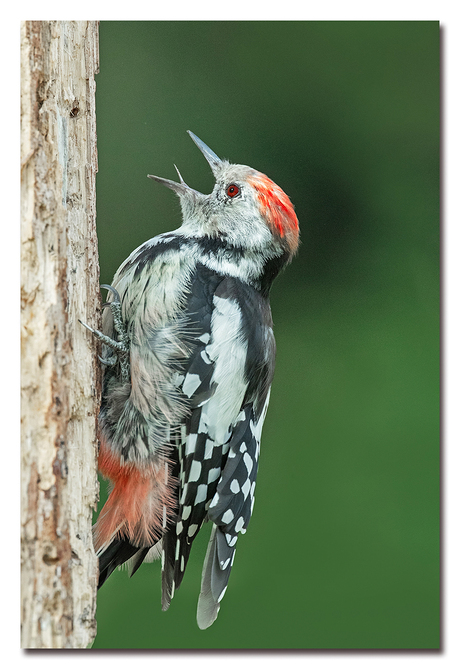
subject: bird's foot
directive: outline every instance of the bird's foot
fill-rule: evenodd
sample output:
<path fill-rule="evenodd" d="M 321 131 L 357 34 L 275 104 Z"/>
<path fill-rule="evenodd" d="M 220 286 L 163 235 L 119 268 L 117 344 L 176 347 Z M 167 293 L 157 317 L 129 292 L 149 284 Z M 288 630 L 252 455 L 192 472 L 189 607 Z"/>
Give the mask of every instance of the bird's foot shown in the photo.
<path fill-rule="evenodd" d="M 121 308 L 121 301 L 118 292 L 111 286 L 103 283 L 100 288 L 104 288 L 113 293 L 114 296 L 112 301 L 103 303 L 102 308 L 110 307 L 112 312 L 115 331 L 118 333 L 118 340 L 113 339 L 98 330 L 94 329 L 80 320 L 79 322 L 85 327 L 105 345 L 113 351 L 113 355 L 105 359 L 98 355 L 100 362 L 107 366 L 113 366 L 120 362 L 122 381 L 129 381 L 130 375 L 129 352 L 129 337 L 123 322 Z"/>

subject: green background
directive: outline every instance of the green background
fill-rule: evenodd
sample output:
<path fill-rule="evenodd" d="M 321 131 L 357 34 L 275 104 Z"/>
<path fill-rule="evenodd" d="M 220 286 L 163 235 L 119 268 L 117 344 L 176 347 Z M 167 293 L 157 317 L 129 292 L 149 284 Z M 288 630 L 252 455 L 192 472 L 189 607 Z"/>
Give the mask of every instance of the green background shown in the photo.
<path fill-rule="evenodd" d="M 172 192 L 147 179 L 149 173 L 175 179 L 174 162 L 192 187 L 209 193 L 214 183 L 208 165 L 185 131 L 190 128 L 220 156 L 264 171 L 290 195 L 300 221 L 302 244 L 294 262 L 274 284 L 271 299 L 278 349 L 271 403 L 264 429 L 255 507 L 248 533 L 239 540 L 234 568 L 218 619 L 210 629 L 200 632 L 194 620 L 209 526 L 204 527 L 193 548 L 185 579 L 168 612 L 160 612 L 160 563 L 143 566 L 131 580 L 124 571 L 116 571 L 100 591 L 97 610 L 98 634 L 93 648 L 437 648 L 439 644 L 439 30 L 438 22 L 102 22 L 100 26 L 100 73 L 97 78 L 98 167 L 97 200 L 101 282 L 110 282 L 119 264 L 144 240 L 180 225 L 179 202 Z"/>

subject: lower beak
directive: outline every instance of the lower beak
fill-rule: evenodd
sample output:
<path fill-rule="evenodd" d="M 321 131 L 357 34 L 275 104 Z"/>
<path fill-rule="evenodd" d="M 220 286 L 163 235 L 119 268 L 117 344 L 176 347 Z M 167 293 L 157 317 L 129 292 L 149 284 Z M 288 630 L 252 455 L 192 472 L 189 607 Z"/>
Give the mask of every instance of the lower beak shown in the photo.
<path fill-rule="evenodd" d="M 202 194 L 188 186 L 183 179 L 179 171 L 176 166 L 175 167 L 180 179 L 179 183 L 171 180 L 153 175 L 148 175 L 148 177 L 169 188 L 175 192 L 179 195 L 187 193 L 193 193 L 197 195 L 202 196 Z"/>

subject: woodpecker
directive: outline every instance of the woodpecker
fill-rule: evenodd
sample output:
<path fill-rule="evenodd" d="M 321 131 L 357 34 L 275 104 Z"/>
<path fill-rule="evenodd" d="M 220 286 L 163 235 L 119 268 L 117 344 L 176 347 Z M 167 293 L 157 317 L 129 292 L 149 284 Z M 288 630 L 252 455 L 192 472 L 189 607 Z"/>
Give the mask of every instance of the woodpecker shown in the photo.
<path fill-rule="evenodd" d="M 190 130 L 189 134 L 211 167 L 216 183 L 209 196 L 188 187 L 176 167 L 179 181 L 147 175 L 175 192 L 180 200 L 183 222 L 178 229 L 158 235 L 136 248 L 115 273 L 103 314 L 103 333 L 92 330 L 103 342 L 103 395 L 99 418 L 100 434 L 99 470 L 111 483 L 111 491 L 94 527 L 95 546 L 99 559 L 99 587 L 118 565 L 129 562 L 132 576 L 143 562 L 162 557 L 162 610 L 166 610 L 183 578 L 193 541 L 206 520 L 213 526 L 204 562 L 197 614 L 197 625 L 203 630 L 215 622 L 229 580 L 238 535 L 246 532 L 253 508 L 262 427 L 267 410 L 274 371 L 275 349 L 269 294 L 273 280 L 295 254 L 299 239 L 298 220 L 288 196 L 266 175 L 247 166 L 222 160 Z"/>

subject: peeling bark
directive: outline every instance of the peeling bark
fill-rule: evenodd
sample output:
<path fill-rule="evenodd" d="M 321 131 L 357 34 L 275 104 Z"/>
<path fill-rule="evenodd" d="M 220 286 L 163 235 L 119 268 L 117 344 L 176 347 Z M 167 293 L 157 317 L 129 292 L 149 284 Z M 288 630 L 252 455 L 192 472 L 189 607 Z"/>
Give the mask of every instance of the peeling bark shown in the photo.
<path fill-rule="evenodd" d="M 21 603 L 23 648 L 85 648 L 93 641 L 96 630 L 95 621 L 97 566 L 91 535 L 92 512 L 98 500 L 96 423 L 100 397 L 100 380 L 94 341 L 77 319 L 100 328 L 99 268 L 96 236 L 95 183 L 97 167 L 94 76 L 98 70 L 98 23 L 94 21 L 28 21 L 21 24 L 21 336 L 21 389 L 22 457 L 21 492 Z"/>

